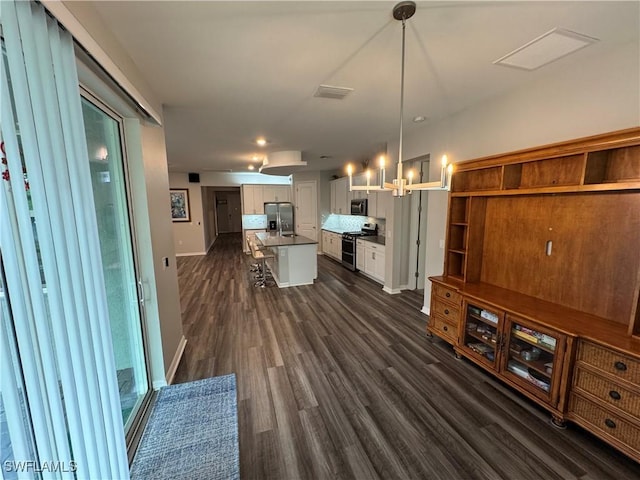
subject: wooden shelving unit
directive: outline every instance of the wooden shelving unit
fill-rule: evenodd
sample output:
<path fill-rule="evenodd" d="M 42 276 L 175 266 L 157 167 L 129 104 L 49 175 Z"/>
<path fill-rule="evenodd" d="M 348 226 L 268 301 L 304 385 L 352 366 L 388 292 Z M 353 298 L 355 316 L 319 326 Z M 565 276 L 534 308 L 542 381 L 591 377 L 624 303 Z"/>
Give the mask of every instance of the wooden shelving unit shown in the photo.
<path fill-rule="evenodd" d="M 597 420 L 584 418 L 584 412 L 615 408 L 596 399 L 581 386 L 572 390 L 576 351 L 581 342 L 592 342 L 613 358 L 631 358 L 640 365 L 640 203 L 640 127 L 456 164 L 450 196 L 444 274 L 431 279 L 440 291 L 455 292 L 463 302 L 458 327 L 458 341 L 453 343 L 457 353 L 477 363 L 551 412 L 558 424 L 570 419 L 588 428 Z M 469 305 L 495 311 L 505 316 L 495 328 L 496 344 L 465 326 L 470 323 L 481 323 L 468 311 Z M 591 431 L 635 458 L 640 460 L 640 445 L 616 435 L 615 429 L 601 425 Z M 555 340 L 557 347 L 552 349 L 516 333 L 519 328 L 530 329 Z M 640 413 L 612 411 L 619 419 L 623 417 L 640 439 Z M 468 345 L 495 345 L 491 361 Z M 537 349 L 540 360 L 522 358 L 516 352 L 531 347 Z"/>

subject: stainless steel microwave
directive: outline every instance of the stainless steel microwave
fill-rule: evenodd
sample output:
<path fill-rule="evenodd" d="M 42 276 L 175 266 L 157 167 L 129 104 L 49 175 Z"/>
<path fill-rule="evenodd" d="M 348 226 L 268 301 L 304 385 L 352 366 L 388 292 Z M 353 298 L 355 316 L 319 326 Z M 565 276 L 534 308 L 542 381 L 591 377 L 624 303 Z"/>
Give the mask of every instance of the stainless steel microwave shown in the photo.
<path fill-rule="evenodd" d="M 351 201 L 351 215 L 367 216 L 367 207 L 368 199 L 355 199 Z"/>

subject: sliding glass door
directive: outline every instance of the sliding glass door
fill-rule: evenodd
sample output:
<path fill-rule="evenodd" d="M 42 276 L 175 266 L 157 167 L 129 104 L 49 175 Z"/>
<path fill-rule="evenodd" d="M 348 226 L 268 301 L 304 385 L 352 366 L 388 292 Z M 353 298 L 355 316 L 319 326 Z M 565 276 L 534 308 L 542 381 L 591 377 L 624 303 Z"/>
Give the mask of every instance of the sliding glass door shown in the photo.
<path fill-rule="evenodd" d="M 143 302 L 135 256 L 135 245 L 127 191 L 127 180 L 121 123 L 119 119 L 95 99 L 82 97 L 82 108 L 88 149 L 92 188 L 94 197 L 105 285 L 106 289 L 111 332 L 119 389 L 123 422 L 127 433 L 150 390 L 147 364 L 145 360 L 145 344 L 142 326 Z"/>

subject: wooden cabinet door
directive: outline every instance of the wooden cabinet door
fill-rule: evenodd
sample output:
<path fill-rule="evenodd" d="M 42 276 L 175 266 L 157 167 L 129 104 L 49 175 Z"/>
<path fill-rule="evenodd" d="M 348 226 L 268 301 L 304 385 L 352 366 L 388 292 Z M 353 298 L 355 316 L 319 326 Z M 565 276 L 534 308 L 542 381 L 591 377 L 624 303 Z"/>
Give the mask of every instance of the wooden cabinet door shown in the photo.
<path fill-rule="evenodd" d="M 551 406 L 557 406 L 560 384 L 566 341 L 566 336 L 553 330 L 543 327 L 531 322 L 508 314 L 505 321 L 500 369 L 500 373 L 511 381 Z"/>
<path fill-rule="evenodd" d="M 500 350 L 505 312 L 475 301 L 464 300 L 463 304 L 463 315 L 462 330 L 460 334 L 461 341 L 459 347 L 468 357 L 485 366 L 497 371 L 499 367 Z"/>

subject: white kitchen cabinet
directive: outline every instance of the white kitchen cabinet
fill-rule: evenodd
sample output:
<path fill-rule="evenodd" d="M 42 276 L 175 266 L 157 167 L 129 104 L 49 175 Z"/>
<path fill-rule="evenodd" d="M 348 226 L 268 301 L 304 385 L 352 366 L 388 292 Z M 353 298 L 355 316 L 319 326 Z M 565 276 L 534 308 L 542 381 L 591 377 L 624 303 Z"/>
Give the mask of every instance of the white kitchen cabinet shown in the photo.
<path fill-rule="evenodd" d="M 378 245 L 379 248 L 375 251 L 374 266 L 374 270 L 372 276 L 379 281 L 384 284 L 385 276 L 385 251 L 383 246 Z"/>
<path fill-rule="evenodd" d="M 263 188 L 263 203 L 274 202 L 291 202 L 291 187 L 287 185 L 264 185 Z"/>
<path fill-rule="evenodd" d="M 393 204 L 393 199 L 392 192 L 388 191 L 376 193 L 377 200 L 376 203 L 376 218 L 386 219 L 391 213 L 392 208 Z"/>
<path fill-rule="evenodd" d="M 264 214 L 264 189 L 263 185 L 250 185 L 246 184 L 241 186 L 242 194 L 242 206 L 243 214 Z"/>
<path fill-rule="evenodd" d="M 348 191 L 349 186 L 348 177 L 343 177 L 336 180 L 331 181 L 331 213 L 346 215 L 350 214 L 350 205 Z"/>
<path fill-rule="evenodd" d="M 385 271 L 385 246 L 364 240 L 358 240 L 363 242 L 363 250 L 357 251 L 360 247 L 359 244 L 356 251 L 357 255 L 356 262 L 358 262 L 358 257 L 361 251 L 364 251 L 364 263 L 363 268 L 358 268 L 366 274 L 381 283 L 384 283 Z"/>
<path fill-rule="evenodd" d="M 361 271 L 364 271 L 365 267 L 365 259 L 366 255 L 365 242 L 359 239 L 356 242 L 356 268 Z"/>
<path fill-rule="evenodd" d="M 329 238 L 329 232 L 325 230 L 322 230 L 321 234 L 322 244 L 322 250 L 323 254 L 327 255 L 329 252 L 329 243 L 330 245 Z"/>
<path fill-rule="evenodd" d="M 368 199 L 368 216 L 371 217 L 381 219 L 386 219 L 388 211 L 390 211 L 390 207 L 388 207 L 392 199 L 392 193 L 389 191 L 380 191 L 371 190 L 368 195 L 365 190 L 356 190 L 348 193 L 348 177 L 346 183 L 346 187 L 348 194 L 348 208 L 347 213 L 350 213 L 350 199 Z M 354 186 L 366 186 L 366 177 L 364 173 L 354 176 L 352 181 Z M 376 186 L 377 182 L 372 182 L 369 186 Z M 334 188 L 339 188 L 337 184 Z M 337 213 L 332 209 L 332 213 Z"/>
<path fill-rule="evenodd" d="M 342 253 L 342 238 L 341 234 L 336 233 L 324 230 L 322 232 L 322 250 L 325 255 L 328 255 L 337 260 L 341 261 Z"/>

